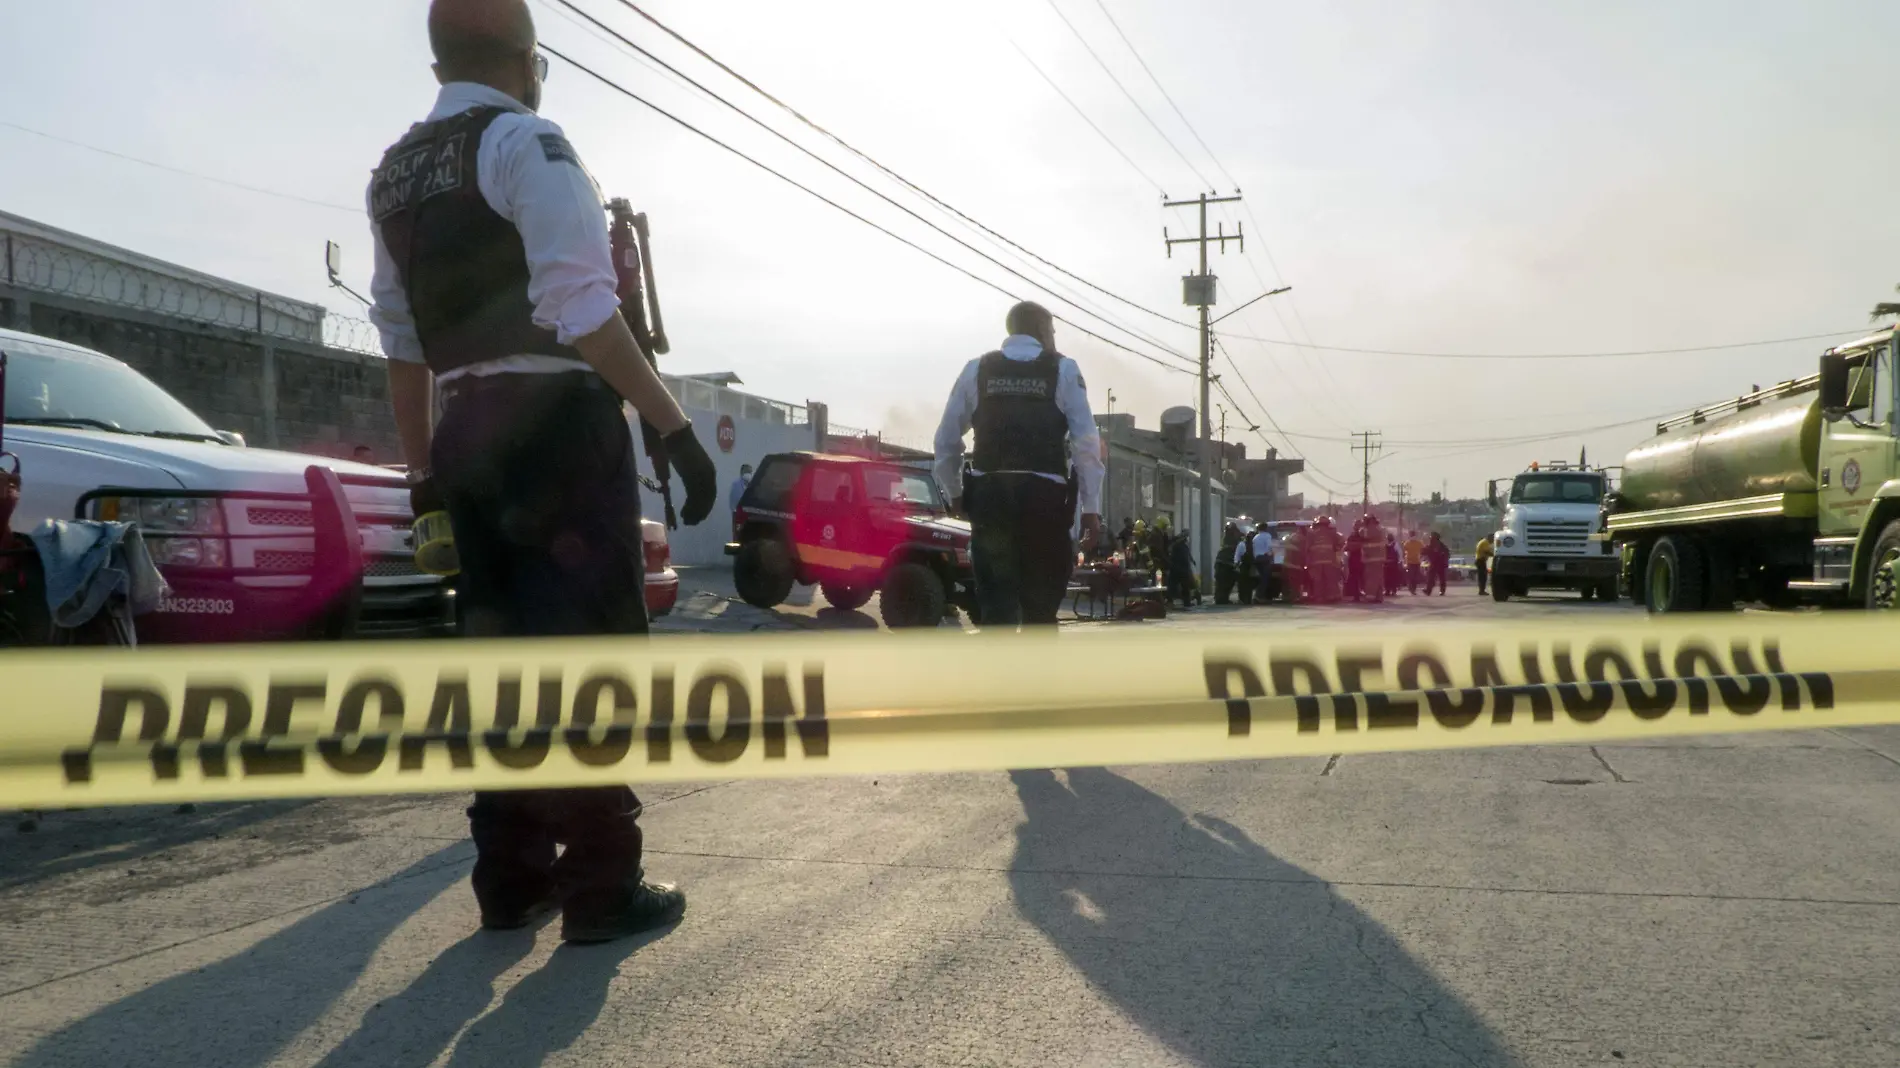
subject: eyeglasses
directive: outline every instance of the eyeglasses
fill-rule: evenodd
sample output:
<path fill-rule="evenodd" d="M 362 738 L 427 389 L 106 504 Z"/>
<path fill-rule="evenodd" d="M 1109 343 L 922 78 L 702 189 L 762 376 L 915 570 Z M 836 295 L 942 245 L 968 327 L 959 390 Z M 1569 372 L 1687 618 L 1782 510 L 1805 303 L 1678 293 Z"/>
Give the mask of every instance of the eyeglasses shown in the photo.
<path fill-rule="evenodd" d="M 544 82 L 548 76 L 550 68 L 547 56 L 537 49 L 532 54 L 533 67 L 537 80 Z"/>

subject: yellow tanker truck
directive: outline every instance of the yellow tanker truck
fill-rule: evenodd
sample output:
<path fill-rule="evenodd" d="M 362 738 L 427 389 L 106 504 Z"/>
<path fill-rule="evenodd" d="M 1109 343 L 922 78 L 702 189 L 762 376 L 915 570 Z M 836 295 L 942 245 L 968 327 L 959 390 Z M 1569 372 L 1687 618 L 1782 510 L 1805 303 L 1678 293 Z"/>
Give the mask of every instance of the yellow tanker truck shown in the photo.
<path fill-rule="evenodd" d="M 1893 564 L 1900 559 L 1900 438 L 1896 438 L 1896 329 L 1891 327 L 1822 353 L 1817 373 L 1720 402 L 1658 424 L 1656 435 L 1627 454 L 1618 491 L 1606 499 L 1607 535 L 1621 550 L 1626 588 L 1652 612 L 1726 611 L 1740 601 L 1886 607 L 1894 602 Z"/>

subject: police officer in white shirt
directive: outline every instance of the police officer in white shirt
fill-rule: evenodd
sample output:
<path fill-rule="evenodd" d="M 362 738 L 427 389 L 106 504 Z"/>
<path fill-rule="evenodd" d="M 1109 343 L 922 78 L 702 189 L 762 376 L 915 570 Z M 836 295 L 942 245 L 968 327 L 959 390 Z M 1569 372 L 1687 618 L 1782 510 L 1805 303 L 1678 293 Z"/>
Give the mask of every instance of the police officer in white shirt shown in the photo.
<path fill-rule="evenodd" d="M 525 0 L 433 0 L 427 23 L 440 92 L 428 117 L 386 152 L 367 191 L 375 248 L 372 313 L 388 360 L 391 397 L 418 515 L 447 508 L 461 565 L 457 589 L 464 633 L 475 636 L 634 634 L 646 632 L 638 475 L 623 398 L 660 431 L 687 492 L 683 521 L 703 521 L 717 500 L 716 471 L 620 315 L 606 222 L 598 190 L 558 126 L 535 115 L 546 70 Z M 477 855 L 472 881 L 485 928 L 526 927 L 559 906 L 567 941 L 603 941 L 673 922 L 685 908 L 678 889 L 644 881 L 638 799 L 625 787 L 478 793 L 468 815 Z M 489 747 L 524 755 L 534 740 L 512 746 L 506 731 L 486 735 Z M 431 419 L 436 388 L 445 401 L 439 427 Z"/>
<path fill-rule="evenodd" d="M 969 362 L 955 384 L 935 438 L 935 476 L 953 500 L 961 494 L 973 529 L 971 552 L 981 626 L 1053 625 L 1073 567 L 1076 548 L 1071 526 L 1080 511 L 1079 538 L 1085 548 L 1101 536 L 1100 502 L 1103 471 L 1099 439 L 1079 367 L 1054 349 L 1052 315 L 1038 304 L 1023 301 L 1010 309 L 1006 318 L 1007 336 L 1000 349 Z M 974 429 L 968 487 L 964 486 L 964 433 Z"/>
<path fill-rule="evenodd" d="M 1278 539 L 1269 528 L 1266 521 L 1258 523 L 1256 532 L 1251 536 L 1256 572 L 1255 602 L 1263 604 L 1270 603 L 1275 592 L 1273 582 L 1276 566 L 1283 562 L 1283 549 Z"/>

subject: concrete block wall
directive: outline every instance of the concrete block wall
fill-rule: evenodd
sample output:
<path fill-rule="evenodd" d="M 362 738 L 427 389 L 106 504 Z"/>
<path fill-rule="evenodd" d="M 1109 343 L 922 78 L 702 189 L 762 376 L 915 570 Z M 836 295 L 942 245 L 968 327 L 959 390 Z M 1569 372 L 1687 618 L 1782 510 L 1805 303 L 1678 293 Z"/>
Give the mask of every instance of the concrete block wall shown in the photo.
<path fill-rule="evenodd" d="M 381 358 L 220 327 L 199 325 L 124 308 L 0 286 L 0 325 L 89 347 L 128 363 L 184 403 L 217 429 L 240 432 L 252 445 L 347 458 L 358 444 L 371 446 L 378 463 L 400 460 L 388 396 L 384 362 Z"/>

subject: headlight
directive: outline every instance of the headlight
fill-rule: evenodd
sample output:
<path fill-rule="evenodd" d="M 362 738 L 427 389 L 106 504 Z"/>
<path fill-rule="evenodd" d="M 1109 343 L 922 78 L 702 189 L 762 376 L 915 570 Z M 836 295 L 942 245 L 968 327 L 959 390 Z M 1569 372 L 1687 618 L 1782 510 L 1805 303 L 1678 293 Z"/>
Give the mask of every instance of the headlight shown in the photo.
<path fill-rule="evenodd" d="M 224 568 L 230 566 L 230 557 L 221 502 L 214 498 L 144 496 L 100 498 L 94 502 L 93 515 L 102 520 L 135 523 L 146 537 L 145 542 L 154 563 L 161 567 L 190 568 Z"/>
<path fill-rule="evenodd" d="M 146 542 L 155 564 L 162 566 L 221 568 L 229 565 L 225 539 L 218 538 L 155 537 Z"/>
<path fill-rule="evenodd" d="M 153 497 L 107 497 L 95 501 L 94 514 L 98 519 L 138 523 L 143 531 L 154 533 L 223 533 L 225 529 L 220 503 L 216 498 Z"/>
<path fill-rule="evenodd" d="M 1510 533 L 1500 535 L 1499 542 L 1500 547 L 1507 548 L 1514 547 L 1516 540 L 1514 535 Z"/>

